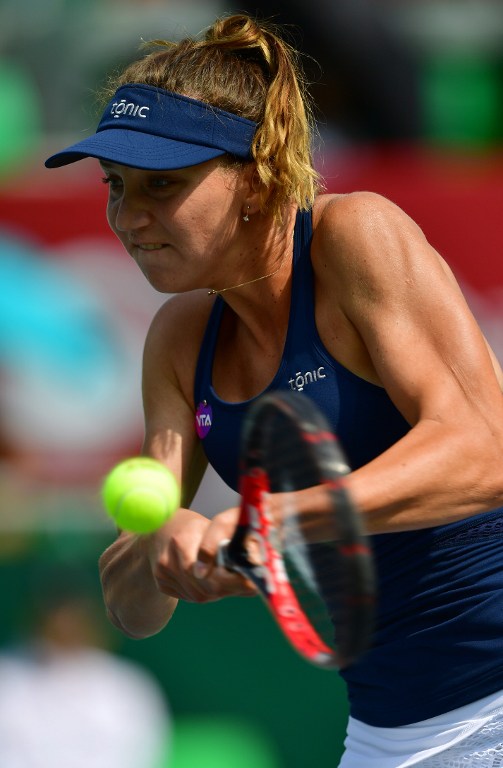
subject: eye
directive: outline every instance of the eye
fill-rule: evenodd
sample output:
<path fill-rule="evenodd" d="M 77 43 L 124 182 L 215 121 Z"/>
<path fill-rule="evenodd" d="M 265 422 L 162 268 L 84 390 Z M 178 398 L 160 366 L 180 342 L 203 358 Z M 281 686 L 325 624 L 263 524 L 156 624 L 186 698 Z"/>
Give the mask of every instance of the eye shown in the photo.
<path fill-rule="evenodd" d="M 115 189 L 121 186 L 122 184 L 121 180 L 117 177 L 113 177 L 109 175 L 102 177 L 101 182 L 106 185 L 109 185 L 110 189 Z"/>
<path fill-rule="evenodd" d="M 173 179 L 163 176 L 156 176 L 149 179 L 150 186 L 157 189 L 164 189 L 170 186 L 174 183 Z"/>

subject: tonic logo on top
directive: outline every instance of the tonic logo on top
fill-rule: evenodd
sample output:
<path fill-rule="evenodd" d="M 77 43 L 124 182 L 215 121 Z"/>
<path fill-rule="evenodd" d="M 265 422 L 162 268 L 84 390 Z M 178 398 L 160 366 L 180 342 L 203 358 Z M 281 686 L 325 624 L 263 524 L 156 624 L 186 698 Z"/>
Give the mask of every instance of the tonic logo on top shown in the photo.
<path fill-rule="evenodd" d="M 111 114 L 115 119 L 119 119 L 122 116 L 128 116 L 137 117 L 145 119 L 147 118 L 150 107 L 146 106 L 142 106 L 133 102 L 127 102 L 126 99 L 122 99 L 118 102 L 114 102 L 111 107 Z"/>

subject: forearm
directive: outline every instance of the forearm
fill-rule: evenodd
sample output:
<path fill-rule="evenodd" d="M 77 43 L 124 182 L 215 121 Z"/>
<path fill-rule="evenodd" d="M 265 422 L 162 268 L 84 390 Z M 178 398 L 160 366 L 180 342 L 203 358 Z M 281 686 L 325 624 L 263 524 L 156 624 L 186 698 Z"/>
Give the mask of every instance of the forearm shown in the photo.
<path fill-rule="evenodd" d="M 460 520 L 502 505 L 503 501 L 503 479 L 500 440 L 488 427 L 480 422 L 471 430 L 426 419 L 409 432 L 405 437 L 376 459 L 350 475 L 348 481 L 351 493 L 362 513 L 366 529 L 371 533 L 394 532 L 432 527 Z"/>
<path fill-rule="evenodd" d="M 139 639 L 151 636 L 157 633 L 167 624 L 175 609 L 177 600 L 160 592 L 154 579 L 146 549 L 146 540 L 123 532 L 113 544 L 106 549 L 99 561 L 99 569 L 106 609 L 111 622 L 126 635 Z"/>

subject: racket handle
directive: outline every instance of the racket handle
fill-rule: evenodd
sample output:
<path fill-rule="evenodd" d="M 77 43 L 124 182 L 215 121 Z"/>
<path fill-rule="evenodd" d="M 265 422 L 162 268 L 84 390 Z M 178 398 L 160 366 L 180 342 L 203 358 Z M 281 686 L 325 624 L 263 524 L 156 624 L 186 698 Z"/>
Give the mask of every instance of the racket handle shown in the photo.
<path fill-rule="evenodd" d="M 218 566 L 226 568 L 228 570 L 234 570 L 228 551 L 228 546 L 231 539 L 226 539 L 221 541 L 218 548 L 216 561 Z"/>
<path fill-rule="evenodd" d="M 240 574 L 244 578 L 253 583 L 258 590 L 266 597 L 269 592 L 268 586 L 267 569 L 250 561 L 245 550 L 236 546 L 236 538 L 221 541 L 218 549 L 216 561 L 218 566 L 221 566 L 234 573 Z"/>

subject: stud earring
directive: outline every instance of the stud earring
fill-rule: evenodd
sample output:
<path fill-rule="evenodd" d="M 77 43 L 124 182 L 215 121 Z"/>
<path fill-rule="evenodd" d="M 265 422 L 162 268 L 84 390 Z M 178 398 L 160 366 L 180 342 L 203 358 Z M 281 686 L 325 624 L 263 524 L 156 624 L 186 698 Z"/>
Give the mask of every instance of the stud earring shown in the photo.
<path fill-rule="evenodd" d="M 249 222 L 249 216 L 248 212 L 250 208 L 250 207 L 248 204 L 246 214 L 242 217 L 244 222 Z"/>

